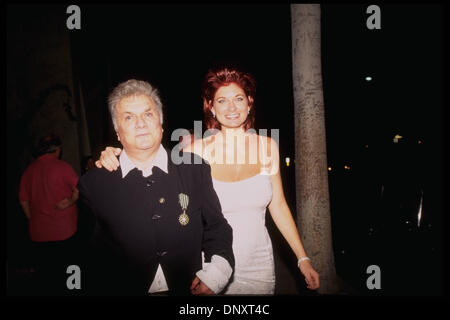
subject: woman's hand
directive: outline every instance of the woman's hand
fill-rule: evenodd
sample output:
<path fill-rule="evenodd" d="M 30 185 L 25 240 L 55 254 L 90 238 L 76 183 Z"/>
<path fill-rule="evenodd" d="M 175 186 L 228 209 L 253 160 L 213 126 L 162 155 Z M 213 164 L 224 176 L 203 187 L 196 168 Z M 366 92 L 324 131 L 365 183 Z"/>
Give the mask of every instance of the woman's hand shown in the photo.
<path fill-rule="evenodd" d="M 301 261 L 299 266 L 301 273 L 305 276 L 305 280 L 307 284 L 307 288 L 311 290 L 315 290 L 319 288 L 320 285 L 319 280 L 319 275 L 314 269 L 311 264 L 309 260 Z"/>
<path fill-rule="evenodd" d="M 120 164 L 118 158 L 122 150 L 120 148 L 108 147 L 103 151 L 101 153 L 100 159 L 95 162 L 95 165 L 99 168 L 105 167 L 108 171 L 116 171 Z"/>

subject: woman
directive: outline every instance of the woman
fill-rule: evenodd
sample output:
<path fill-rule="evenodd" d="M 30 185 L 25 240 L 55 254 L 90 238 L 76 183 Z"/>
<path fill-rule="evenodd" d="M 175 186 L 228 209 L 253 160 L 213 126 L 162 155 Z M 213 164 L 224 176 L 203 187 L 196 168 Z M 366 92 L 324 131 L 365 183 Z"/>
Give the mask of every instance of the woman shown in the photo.
<path fill-rule="evenodd" d="M 274 222 L 298 258 L 298 266 L 306 281 L 308 288 L 313 290 L 319 288 L 319 276 L 312 266 L 304 249 L 291 213 L 284 196 L 279 168 L 279 156 L 277 143 L 269 137 L 259 136 L 252 130 L 255 114 L 254 102 L 256 83 L 252 76 L 236 69 L 222 69 L 208 72 L 202 88 L 203 107 L 207 129 L 216 129 L 213 135 L 206 138 L 194 141 L 191 145 L 184 148 L 184 152 L 195 152 L 210 163 L 214 188 L 219 198 L 224 216 L 233 229 L 233 250 L 235 257 L 235 268 L 234 275 L 224 292 L 226 294 L 273 294 L 275 286 L 274 262 L 272 244 L 265 225 L 265 213 L 268 208 Z M 107 148 L 101 155 L 100 163 L 110 170 L 115 169 L 114 148 Z"/>

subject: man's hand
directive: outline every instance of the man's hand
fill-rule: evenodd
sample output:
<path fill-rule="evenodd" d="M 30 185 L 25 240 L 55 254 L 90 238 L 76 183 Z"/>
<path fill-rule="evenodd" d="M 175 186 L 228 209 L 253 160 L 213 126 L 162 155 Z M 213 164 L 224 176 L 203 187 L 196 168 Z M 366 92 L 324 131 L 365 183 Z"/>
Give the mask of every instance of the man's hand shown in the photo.
<path fill-rule="evenodd" d="M 190 289 L 192 294 L 195 295 L 214 295 L 215 293 L 211 290 L 197 277 L 196 276 L 192 283 Z"/>
<path fill-rule="evenodd" d="M 95 162 L 95 165 L 99 168 L 105 167 L 108 171 L 116 171 L 120 164 L 118 158 L 117 158 L 120 154 L 122 150 L 119 148 L 108 147 L 103 151 L 101 153 L 100 159 Z"/>
<path fill-rule="evenodd" d="M 79 196 L 79 192 L 77 188 L 74 188 L 71 198 L 65 198 L 58 202 L 55 207 L 60 210 L 63 210 L 71 206 L 77 201 Z"/>
<path fill-rule="evenodd" d="M 56 204 L 56 208 L 60 210 L 63 210 L 69 207 L 72 203 L 68 198 L 65 198 Z"/>

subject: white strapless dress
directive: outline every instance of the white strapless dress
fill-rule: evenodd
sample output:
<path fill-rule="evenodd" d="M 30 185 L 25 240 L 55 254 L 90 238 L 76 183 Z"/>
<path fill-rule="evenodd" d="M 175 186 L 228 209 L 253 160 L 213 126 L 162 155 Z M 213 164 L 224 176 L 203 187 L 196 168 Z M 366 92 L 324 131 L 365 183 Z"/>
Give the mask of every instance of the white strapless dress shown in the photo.
<path fill-rule="evenodd" d="M 223 214 L 233 230 L 233 250 L 235 258 L 235 270 L 229 284 L 224 293 L 233 295 L 244 294 L 273 294 L 275 286 L 275 276 L 272 244 L 265 223 L 266 209 L 272 198 L 272 189 L 270 175 L 259 174 L 249 178 L 235 182 L 225 182 L 213 179 L 213 185 L 221 204 Z"/>

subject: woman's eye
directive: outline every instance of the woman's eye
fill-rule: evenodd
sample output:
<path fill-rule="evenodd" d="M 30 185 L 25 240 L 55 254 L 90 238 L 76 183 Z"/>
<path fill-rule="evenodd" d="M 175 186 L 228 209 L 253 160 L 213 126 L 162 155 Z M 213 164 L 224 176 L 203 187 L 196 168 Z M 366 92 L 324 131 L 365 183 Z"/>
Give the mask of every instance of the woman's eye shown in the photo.
<path fill-rule="evenodd" d="M 225 101 L 225 99 L 220 99 L 219 98 L 218 103 L 224 103 Z"/>
<path fill-rule="evenodd" d="M 149 112 L 145 114 L 147 118 L 148 117 L 152 117 L 154 115 L 150 112 Z"/>
<path fill-rule="evenodd" d="M 240 102 L 244 100 L 243 97 L 238 97 L 237 100 L 238 101 Z"/>
<path fill-rule="evenodd" d="M 128 115 L 129 116 L 125 116 L 125 120 L 131 120 L 132 118 L 132 117 Z"/>

